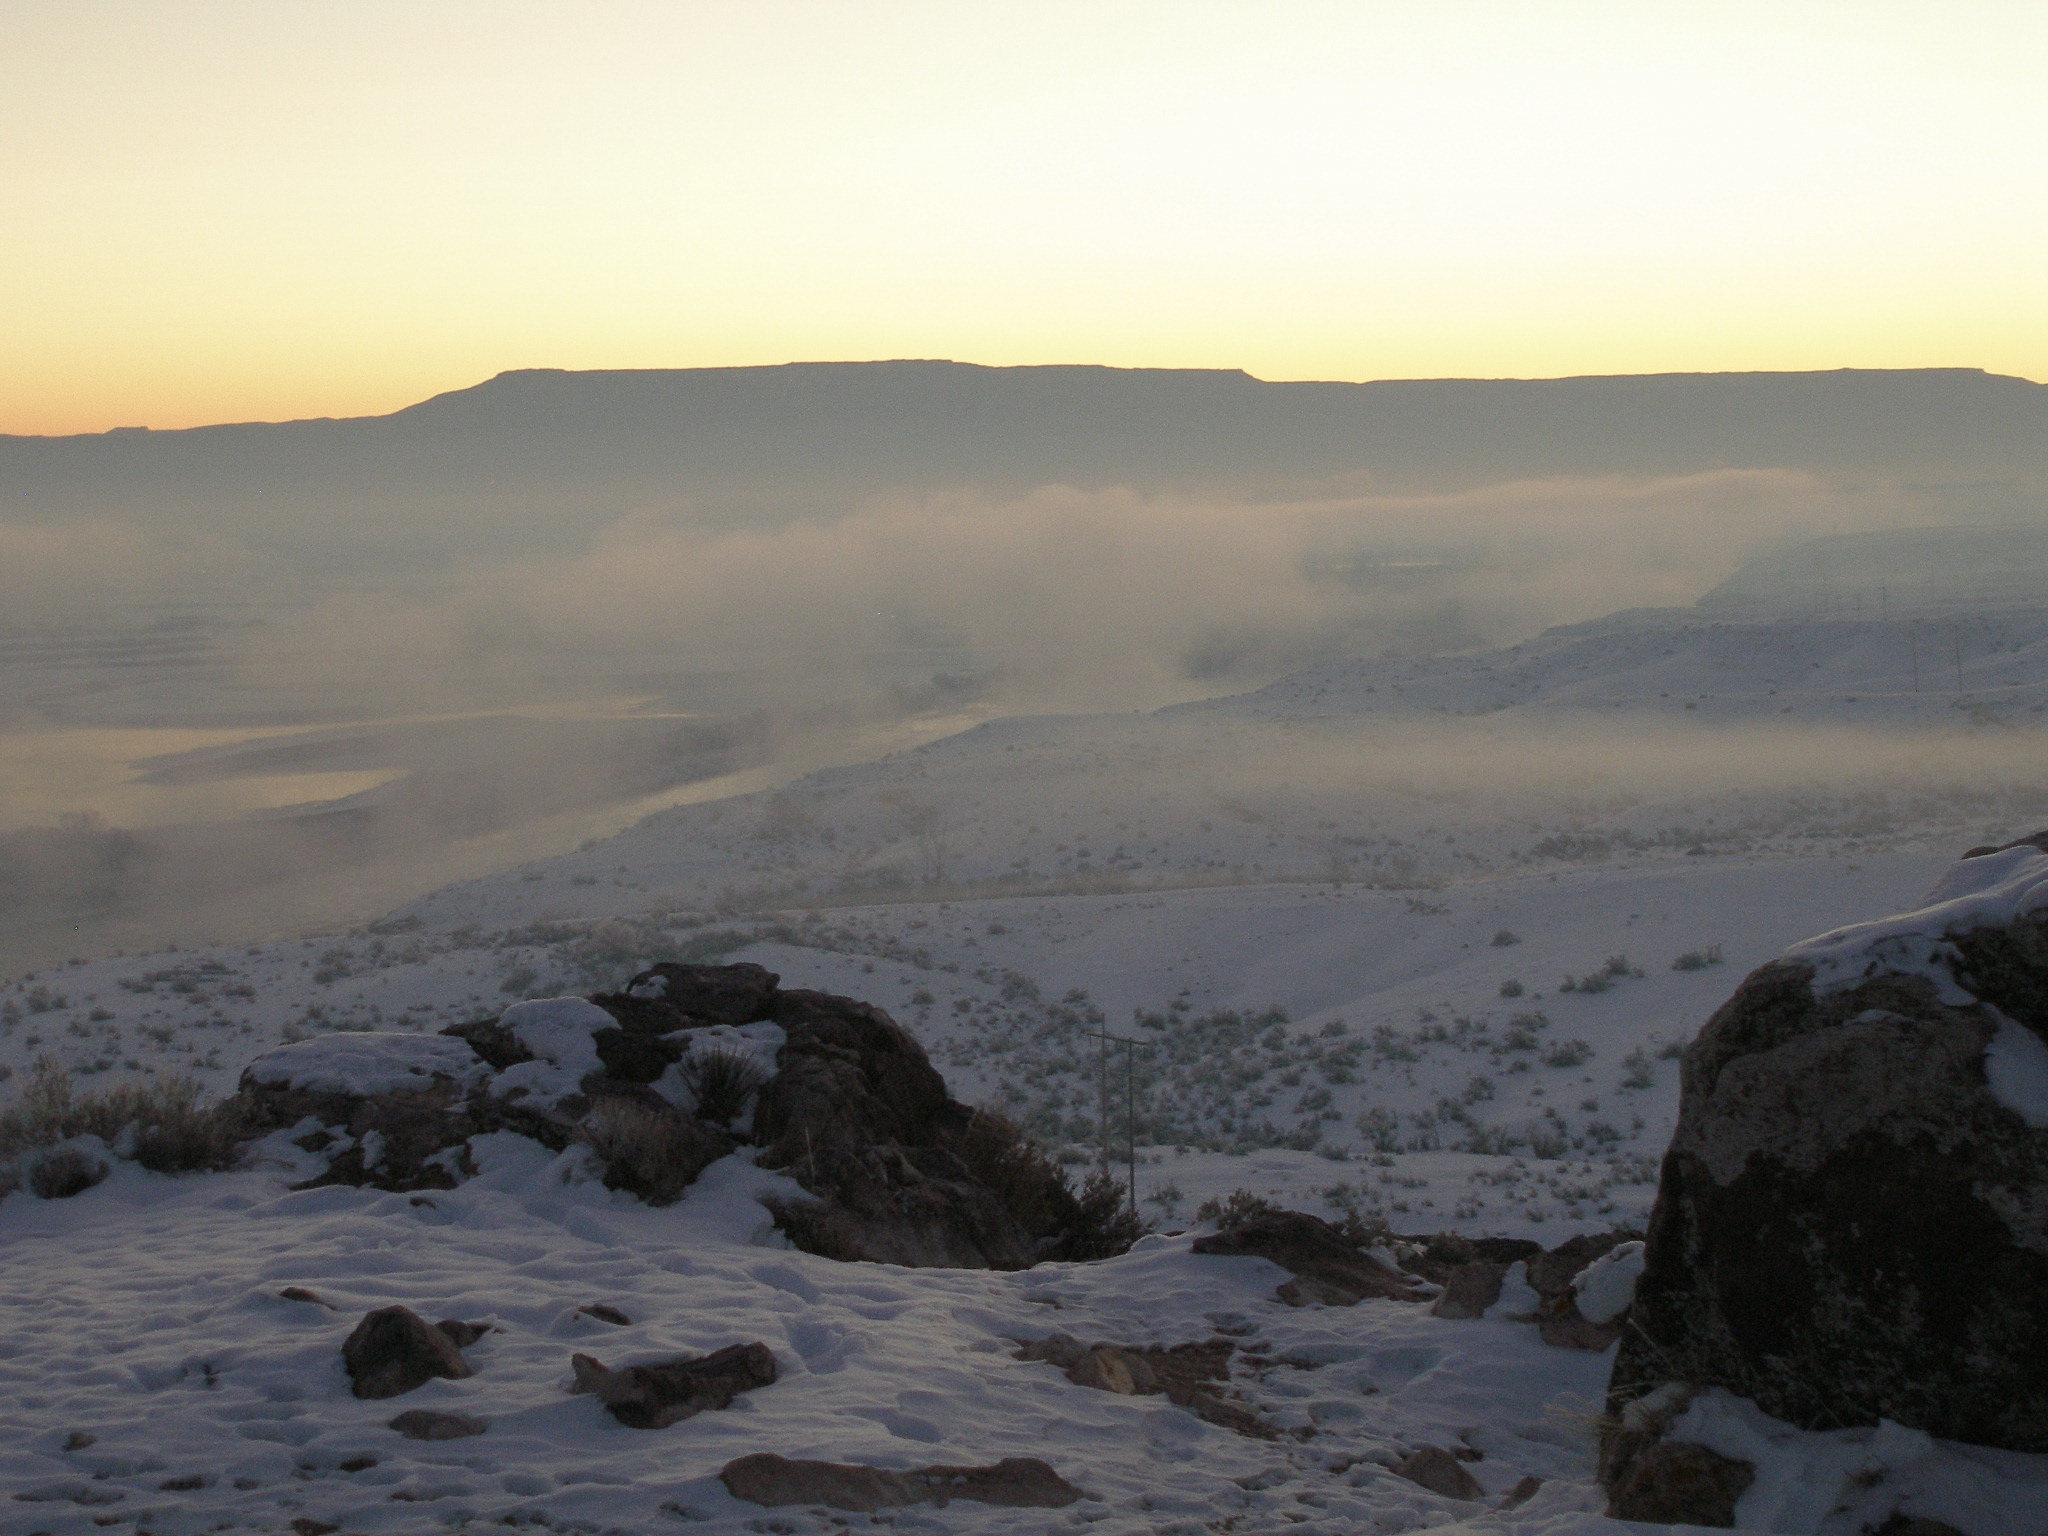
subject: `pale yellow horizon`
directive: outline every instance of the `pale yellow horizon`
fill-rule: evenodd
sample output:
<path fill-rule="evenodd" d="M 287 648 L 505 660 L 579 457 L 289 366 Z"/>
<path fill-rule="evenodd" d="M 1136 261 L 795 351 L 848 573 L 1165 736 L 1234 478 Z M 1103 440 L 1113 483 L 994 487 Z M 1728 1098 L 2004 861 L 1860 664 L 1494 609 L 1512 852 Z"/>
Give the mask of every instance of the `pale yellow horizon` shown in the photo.
<path fill-rule="evenodd" d="M 809 359 L 944 357 L 981 363 L 1240 368 L 1262 379 L 1367 379 L 1958 366 L 2048 381 L 2048 116 L 2037 109 L 2048 9 L 2029 2 L 1618 5 L 1601 0 L 1353 0 L 1349 3 L 913 3 L 357 0 L 346 6 L 230 0 L 13 0 L 0 25 L 0 433 L 56 433 L 382 413 L 511 369 L 749 366 Z"/>

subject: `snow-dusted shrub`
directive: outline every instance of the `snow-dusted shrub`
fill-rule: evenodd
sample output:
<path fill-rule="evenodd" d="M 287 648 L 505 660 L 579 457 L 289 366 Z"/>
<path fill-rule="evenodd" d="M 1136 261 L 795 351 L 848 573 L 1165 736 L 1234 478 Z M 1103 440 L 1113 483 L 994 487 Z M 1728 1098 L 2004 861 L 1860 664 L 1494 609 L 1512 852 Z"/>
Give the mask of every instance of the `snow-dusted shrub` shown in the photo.
<path fill-rule="evenodd" d="M 199 1084 L 184 1076 L 166 1076 L 101 1090 L 78 1091 L 70 1073 L 54 1058 L 44 1057 L 29 1074 L 15 1103 L 0 1113 L 0 1162 L 88 1135 L 114 1146 L 127 1137 L 136 1160 L 154 1171 L 170 1173 L 224 1169 L 234 1160 L 237 1126 L 229 1104 L 203 1102 Z"/>
<path fill-rule="evenodd" d="M 1206 1199 L 1196 1209 L 1195 1220 L 1213 1225 L 1219 1229 L 1234 1227 L 1262 1217 L 1280 1214 L 1283 1208 L 1271 1201 L 1244 1188 L 1238 1188 L 1225 1196 Z"/>
<path fill-rule="evenodd" d="M 1712 944 L 1703 950 L 1683 952 L 1672 961 L 1671 969 L 1678 971 L 1696 971 L 1724 963 L 1724 957 L 1721 944 Z"/>
<path fill-rule="evenodd" d="M 1520 936 L 1505 928 L 1497 930 L 1489 942 L 1492 947 L 1508 947 L 1522 942 Z"/>
<path fill-rule="evenodd" d="M 1619 1086 L 1625 1089 L 1640 1090 L 1651 1088 L 1656 1082 L 1649 1058 L 1639 1046 L 1622 1059 L 1624 1071 Z"/>
<path fill-rule="evenodd" d="M 1511 978 L 1502 982 L 1498 989 L 1498 995 L 1503 998 L 1518 998 L 1524 995 L 1524 985 L 1517 979 Z"/>
<path fill-rule="evenodd" d="M 1586 1042 L 1577 1038 L 1554 1045 L 1545 1057 L 1546 1065 L 1558 1068 L 1568 1068 L 1578 1066 L 1591 1059 L 1594 1053 L 1592 1047 Z"/>

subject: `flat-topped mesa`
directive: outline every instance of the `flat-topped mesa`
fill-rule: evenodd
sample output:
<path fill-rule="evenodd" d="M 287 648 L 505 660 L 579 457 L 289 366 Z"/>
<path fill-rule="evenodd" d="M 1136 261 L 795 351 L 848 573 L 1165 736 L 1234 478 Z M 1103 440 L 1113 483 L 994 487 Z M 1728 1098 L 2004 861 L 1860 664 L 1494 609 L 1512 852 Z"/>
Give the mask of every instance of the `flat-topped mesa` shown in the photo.
<path fill-rule="evenodd" d="M 1822 1429 L 1890 1421 L 1945 1438 L 2037 1454 L 2048 1450 L 2048 833 L 1997 848 L 1975 849 L 1946 872 L 1915 910 L 1808 939 L 1747 977 L 1685 1052 L 1679 1121 L 1664 1164 L 1630 1323 L 1612 1375 L 1609 1409 L 1628 1429 L 1608 1435 L 1602 1475 L 1616 1488 L 1632 1456 L 1660 1432 L 1684 1442 L 1691 1389 L 1718 1386 L 1801 1428 Z"/>
<path fill-rule="evenodd" d="M 316 1183 L 352 1183 L 399 1190 L 452 1186 L 474 1172 L 467 1143 L 483 1131 L 515 1130 L 559 1151 L 580 1142 L 597 1153 L 608 1184 L 662 1204 L 679 1197 L 706 1165 L 745 1143 L 758 1146 L 761 1165 L 786 1171 L 812 1198 L 781 1203 L 775 1218 L 796 1245 L 832 1258 L 955 1267 L 1022 1268 L 1047 1257 L 1095 1257 L 1101 1237 L 1058 1169 L 1003 1121 L 955 1102 L 919 1043 L 878 1007 L 834 994 L 780 988 L 778 976 L 757 965 L 661 964 L 635 975 L 618 994 L 529 1000 L 438 1034 L 335 1033 L 281 1047 L 252 1063 L 242 1076 L 240 1117 L 254 1135 L 298 1125 L 309 1115 L 325 1127 L 299 1142 L 330 1157 Z"/>

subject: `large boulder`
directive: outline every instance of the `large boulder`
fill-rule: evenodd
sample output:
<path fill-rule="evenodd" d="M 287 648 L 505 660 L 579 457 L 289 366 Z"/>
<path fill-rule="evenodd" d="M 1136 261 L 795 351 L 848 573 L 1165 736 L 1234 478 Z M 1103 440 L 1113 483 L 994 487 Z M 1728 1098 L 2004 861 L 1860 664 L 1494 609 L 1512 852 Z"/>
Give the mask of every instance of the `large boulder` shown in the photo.
<path fill-rule="evenodd" d="M 1747 977 L 1684 1055 L 1679 1123 L 1664 1164 L 1628 1328 L 1611 1378 L 1610 1418 L 1670 1383 L 1725 1387 L 1791 1424 L 1817 1429 L 1892 1421 L 1945 1438 L 2025 1452 L 2048 1452 L 2048 856 L 2032 839 L 1955 864 L 1915 911 L 1807 940 Z M 1608 1456 L 1609 1488 L 1624 1487 L 1627 1457 Z"/>

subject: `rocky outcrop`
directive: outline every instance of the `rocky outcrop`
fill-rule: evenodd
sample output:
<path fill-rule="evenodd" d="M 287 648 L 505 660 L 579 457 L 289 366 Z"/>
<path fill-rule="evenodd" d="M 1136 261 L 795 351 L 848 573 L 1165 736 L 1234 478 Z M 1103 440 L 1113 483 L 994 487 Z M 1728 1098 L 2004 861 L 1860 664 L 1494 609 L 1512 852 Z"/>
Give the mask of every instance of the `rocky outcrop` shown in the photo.
<path fill-rule="evenodd" d="M 786 1171 L 808 1195 L 776 1206 L 777 1223 L 797 1246 L 824 1256 L 908 1265 L 1018 1269 L 1047 1258 L 1091 1258 L 1126 1245 L 1116 1199 L 1079 1200 L 1058 1168 L 1007 1123 L 954 1102 L 920 1045 L 882 1010 L 850 998 L 779 987 L 779 977 L 759 966 L 658 965 L 635 976 L 620 993 L 518 1002 L 495 1019 L 453 1025 L 439 1035 L 335 1033 L 277 1048 L 244 1072 L 237 1111 L 250 1136 L 318 1121 L 298 1145 L 326 1156 L 327 1168 L 308 1183 L 350 1183 L 400 1191 L 450 1187 L 474 1172 L 468 1144 L 480 1132 L 515 1131 L 559 1151 L 579 1142 L 595 1151 L 607 1184 L 659 1204 L 677 1199 L 704 1167 L 748 1141 L 760 1147 L 761 1165 Z"/>
<path fill-rule="evenodd" d="M 1195 1240 L 1191 1246 L 1193 1253 L 1226 1257 L 1249 1256 L 1270 1260 L 1295 1276 L 1276 1290 L 1278 1298 L 1290 1305 L 1324 1304 L 1347 1307 L 1369 1297 L 1418 1302 L 1429 1299 L 1430 1291 L 1414 1277 L 1375 1258 L 1345 1240 L 1330 1224 L 1306 1213 L 1277 1210 Z"/>
<path fill-rule="evenodd" d="M 1632 1311 L 1612 1378 L 1611 1416 L 1671 1382 L 1724 1387 L 1797 1426 L 1818 1429 L 1892 1421 L 1941 1437 L 2020 1451 L 2048 1452 L 2048 858 L 2035 838 L 1955 864 L 1917 911 L 1808 940 L 1747 978 L 1685 1053 L 1678 1127 L 1664 1163 Z M 1610 1465 L 1609 1488 L 1619 1493 L 1625 1465 Z"/>
<path fill-rule="evenodd" d="M 856 1465 L 789 1459 L 766 1453 L 740 1457 L 722 1468 L 719 1477 L 734 1498 L 765 1506 L 814 1505 L 862 1513 L 925 1503 L 943 1506 L 956 1499 L 1012 1508 L 1060 1508 L 1086 1497 L 1081 1490 L 1066 1482 L 1048 1464 L 1035 1458 L 1006 1458 L 991 1466 L 933 1466 L 898 1472 Z"/>
<path fill-rule="evenodd" d="M 366 1314 L 342 1345 L 342 1358 L 356 1398 L 380 1399 L 403 1395 L 435 1378 L 464 1379 L 473 1374 L 448 1329 L 431 1326 L 403 1305 L 392 1305 Z"/>
<path fill-rule="evenodd" d="M 1722 1528 L 1734 1527 L 1737 1501 L 1756 1479 L 1752 1465 L 1727 1458 L 1701 1445 L 1679 1442 L 1659 1442 L 1635 1455 L 1611 1485 L 1609 1513 L 1613 1519 Z"/>
<path fill-rule="evenodd" d="M 764 1343 L 727 1346 L 706 1356 L 611 1369 L 587 1354 L 572 1356 L 573 1392 L 595 1395 L 614 1418 L 630 1428 L 662 1429 L 702 1412 L 724 1409 L 742 1393 L 773 1384 L 779 1375 L 774 1356 Z"/>

